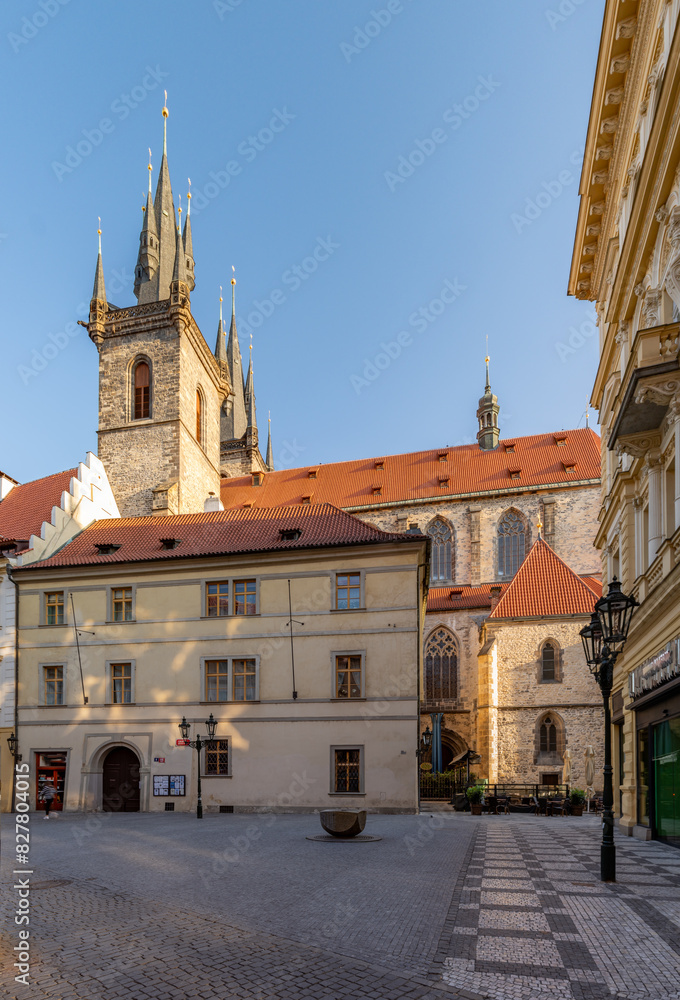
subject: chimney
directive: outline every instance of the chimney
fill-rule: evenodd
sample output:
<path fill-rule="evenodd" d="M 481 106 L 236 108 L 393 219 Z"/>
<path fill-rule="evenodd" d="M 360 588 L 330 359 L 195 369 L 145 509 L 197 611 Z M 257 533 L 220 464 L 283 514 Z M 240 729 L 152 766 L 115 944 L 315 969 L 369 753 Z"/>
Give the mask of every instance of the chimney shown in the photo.
<path fill-rule="evenodd" d="M 212 491 L 210 491 L 208 496 L 204 502 L 204 512 L 215 512 L 224 510 L 224 506 L 218 496 Z"/>
<path fill-rule="evenodd" d="M 491 602 L 490 613 L 494 611 L 500 600 L 502 588 L 500 584 L 495 584 L 490 587 Z"/>

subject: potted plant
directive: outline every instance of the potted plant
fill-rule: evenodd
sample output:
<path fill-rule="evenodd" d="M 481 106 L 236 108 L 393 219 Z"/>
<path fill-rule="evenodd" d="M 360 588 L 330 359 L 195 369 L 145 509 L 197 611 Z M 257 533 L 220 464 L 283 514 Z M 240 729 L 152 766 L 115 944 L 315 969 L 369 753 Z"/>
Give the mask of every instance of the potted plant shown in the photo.
<path fill-rule="evenodd" d="M 466 793 L 470 806 L 472 815 L 481 815 L 482 811 L 482 802 L 484 789 L 483 786 L 478 785 L 474 785 L 467 788 Z"/>
<path fill-rule="evenodd" d="M 574 816 L 582 816 L 583 812 L 583 808 L 586 798 L 585 793 L 582 789 L 572 788 L 570 794 L 570 798 L 571 814 Z"/>

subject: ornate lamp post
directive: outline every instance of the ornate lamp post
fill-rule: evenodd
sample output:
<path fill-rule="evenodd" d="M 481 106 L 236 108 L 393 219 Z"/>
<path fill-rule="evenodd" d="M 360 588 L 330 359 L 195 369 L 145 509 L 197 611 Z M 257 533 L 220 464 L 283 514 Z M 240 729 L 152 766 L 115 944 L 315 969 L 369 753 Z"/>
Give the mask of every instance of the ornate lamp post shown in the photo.
<path fill-rule="evenodd" d="M 179 726 L 183 739 L 188 741 L 186 745 L 196 749 L 198 756 L 198 787 L 197 810 L 196 814 L 198 819 L 203 818 L 201 778 L 201 761 L 200 757 L 202 749 L 211 750 L 215 750 L 215 732 L 217 723 L 211 712 L 209 719 L 205 723 L 207 734 L 207 739 L 202 742 L 200 734 L 197 734 L 196 740 L 189 740 L 189 736 L 190 724 L 186 722 L 184 715 Z"/>
<path fill-rule="evenodd" d="M 13 731 L 10 736 L 6 739 L 8 744 L 11 756 L 14 758 L 16 763 L 22 762 L 22 755 L 16 751 L 18 751 L 18 739 Z"/>
<path fill-rule="evenodd" d="M 416 754 L 419 758 L 430 749 L 432 742 L 432 733 L 428 725 L 421 737 L 421 741 L 420 745 L 416 750 Z"/>
<path fill-rule="evenodd" d="M 601 849 L 601 881 L 615 881 L 616 871 L 614 832 L 610 700 L 615 662 L 627 639 L 633 610 L 638 604 L 635 598 L 622 593 L 620 581 L 614 578 L 609 585 L 608 594 L 597 601 L 590 623 L 580 631 L 586 660 L 590 670 L 602 691 L 605 721 L 604 745 L 603 830 Z"/>

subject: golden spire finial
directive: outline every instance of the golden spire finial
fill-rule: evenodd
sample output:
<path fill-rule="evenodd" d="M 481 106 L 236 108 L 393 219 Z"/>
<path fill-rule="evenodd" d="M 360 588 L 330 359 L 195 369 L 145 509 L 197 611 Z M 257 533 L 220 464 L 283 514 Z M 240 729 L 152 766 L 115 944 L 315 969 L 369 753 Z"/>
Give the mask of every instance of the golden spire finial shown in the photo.
<path fill-rule="evenodd" d="M 179 194 L 178 197 L 178 210 L 179 216 L 178 229 L 181 233 L 181 216 L 182 212 L 181 201 L 181 194 Z"/>
<path fill-rule="evenodd" d="M 231 281 L 232 291 L 232 320 L 235 316 L 235 287 L 236 283 L 235 274 L 235 268 L 232 264 L 232 277 Z"/>
<path fill-rule="evenodd" d="M 539 513 L 539 518 L 537 524 L 538 536 L 539 540 L 542 537 L 541 532 L 542 532 L 543 524 L 541 520 L 540 514 Z"/>
<path fill-rule="evenodd" d="M 165 154 L 167 154 L 167 120 L 169 113 L 167 106 L 167 89 L 164 92 L 164 99 L 165 97 L 164 105 L 162 109 L 162 114 L 164 121 L 164 129 L 163 152 Z"/>
<path fill-rule="evenodd" d="M 148 170 L 148 190 L 150 196 L 152 192 L 152 166 L 151 159 L 152 155 L 150 147 L 148 150 L 149 155 Z"/>
<path fill-rule="evenodd" d="M 98 217 L 98 251 L 100 255 L 101 253 L 101 219 L 102 218 Z"/>
<path fill-rule="evenodd" d="M 189 189 L 187 193 L 187 217 L 191 216 L 190 215 L 191 197 L 192 197 L 191 192 L 191 181 L 189 177 L 188 180 Z"/>
<path fill-rule="evenodd" d="M 220 312 L 219 316 L 221 325 L 223 317 L 222 314 L 222 304 L 223 300 L 222 295 L 222 286 L 220 286 L 220 295 L 219 299 L 220 305 Z"/>

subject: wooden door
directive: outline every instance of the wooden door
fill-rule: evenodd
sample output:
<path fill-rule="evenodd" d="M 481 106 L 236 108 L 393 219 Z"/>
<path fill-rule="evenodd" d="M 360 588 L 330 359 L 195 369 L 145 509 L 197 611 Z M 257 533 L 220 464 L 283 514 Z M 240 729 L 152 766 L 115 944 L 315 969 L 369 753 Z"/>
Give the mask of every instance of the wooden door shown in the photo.
<path fill-rule="evenodd" d="M 57 791 L 58 797 L 52 800 L 51 811 L 61 811 L 63 807 L 63 802 L 65 786 L 66 753 L 36 753 L 36 803 L 38 809 L 44 809 L 45 805 L 39 798 L 46 780 L 50 780 Z"/>
<path fill-rule="evenodd" d="M 124 747 L 117 747 L 110 751 L 105 759 L 103 769 L 103 796 L 102 807 L 104 811 L 117 812 L 135 812 L 140 810 L 139 761 L 134 751 Z"/>

